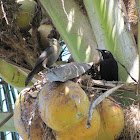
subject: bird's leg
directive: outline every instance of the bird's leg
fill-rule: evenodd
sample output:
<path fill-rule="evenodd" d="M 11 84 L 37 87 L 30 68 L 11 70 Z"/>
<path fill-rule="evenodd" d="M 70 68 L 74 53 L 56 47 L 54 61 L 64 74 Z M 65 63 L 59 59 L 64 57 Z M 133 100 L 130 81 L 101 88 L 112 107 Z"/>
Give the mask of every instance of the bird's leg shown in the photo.
<path fill-rule="evenodd" d="M 45 66 L 44 67 L 47 71 L 47 73 L 52 71 L 53 70 Z"/>
<path fill-rule="evenodd" d="M 119 83 L 119 81 L 113 81 L 111 82 L 117 86 Z"/>
<path fill-rule="evenodd" d="M 49 68 L 45 66 L 44 67 L 46 70 L 47 68 L 47 73 L 50 72 L 54 71 L 53 70 L 58 68 L 59 66 L 60 65 L 56 66 L 50 66 Z"/>
<path fill-rule="evenodd" d="M 103 80 L 104 87 L 106 85 L 107 81 L 103 79 L 102 82 Z"/>

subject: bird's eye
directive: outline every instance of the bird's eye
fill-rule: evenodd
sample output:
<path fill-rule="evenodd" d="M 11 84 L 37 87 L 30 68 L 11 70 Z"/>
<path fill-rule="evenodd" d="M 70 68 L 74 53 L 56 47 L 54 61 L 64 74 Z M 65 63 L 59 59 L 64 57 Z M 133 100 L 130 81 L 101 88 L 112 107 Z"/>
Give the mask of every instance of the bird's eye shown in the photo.
<path fill-rule="evenodd" d="M 106 53 L 108 53 L 108 51 L 103 51 Z"/>

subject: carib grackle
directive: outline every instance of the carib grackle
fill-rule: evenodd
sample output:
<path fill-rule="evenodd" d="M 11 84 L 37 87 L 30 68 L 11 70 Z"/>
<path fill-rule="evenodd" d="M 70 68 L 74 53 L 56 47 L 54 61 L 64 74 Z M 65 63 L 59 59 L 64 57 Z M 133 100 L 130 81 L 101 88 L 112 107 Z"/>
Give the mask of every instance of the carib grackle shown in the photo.
<path fill-rule="evenodd" d="M 49 39 L 50 46 L 45 49 L 41 54 L 37 60 L 33 69 L 28 75 L 25 81 L 25 86 L 27 86 L 34 76 L 36 74 L 42 70 L 47 67 L 48 68 L 55 63 L 58 58 L 59 54 L 60 47 L 58 42 L 57 40 L 53 38 L 54 39 Z"/>
<path fill-rule="evenodd" d="M 102 80 L 111 81 L 118 81 L 118 65 L 116 61 L 111 52 L 107 50 L 97 49 L 102 55 L 102 57 L 100 61 L 100 72 L 101 78 Z"/>

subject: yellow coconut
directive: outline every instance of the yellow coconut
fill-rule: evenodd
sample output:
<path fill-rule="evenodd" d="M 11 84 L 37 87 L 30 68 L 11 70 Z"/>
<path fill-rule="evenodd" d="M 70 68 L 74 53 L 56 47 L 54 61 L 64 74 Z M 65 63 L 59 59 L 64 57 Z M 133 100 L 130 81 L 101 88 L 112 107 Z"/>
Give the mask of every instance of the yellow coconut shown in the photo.
<path fill-rule="evenodd" d="M 70 127 L 79 122 L 85 118 L 88 112 L 89 108 L 89 100 L 86 94 L 79 85 L 71 81 L 68 81 L 64 83 L 57 82 L 49 83 L 45 84 L 41 91 L 39 95 L 39 109 L 42 120 L 51 128 L 58 131 L 62 131 Z"/>
<path fill-rule="evenodd" d="M 108 99 L 107 98 L 105 99 L 101 102 L 99 109 L 101 118 L 101 124 L 99 134 L 97 140 L 113 140 L 117 138 L 120 134 L 124 127 L 124 114 L 122 109 L 121 108 L 112 98 Z"/>
<path fill-rule="evenodd" d="M 25 140 L 29 140 L 28 139 L 27 131 L 26 132 L 25 128 L 27 129 L 27 124 L 29 121 L 29 120 L 31 113 L 33 110 L 34 105 L 33 104 L 30 100 L 29 96 L 25 95 L 26 89 L 24 90 L 20 93 L 21 95 L 21 97 L 19 96 L 15 103 L 14 116 L 14 121 L 15 127 L 20 136 Z M 31 120 L 30 133 L 29 132 L 31 139 L 36 140 L 41 140 L 41 138 L 44 132 L 44 128 L 42 127 L 41 123 L 43 123 L 43 122 L 40 116 L 39 115 L 35 115 L 35 117 L 32 122 Z"/>
<path fill-rule="evenodd" d="M 53 28 L 51 25 L 49 25 L 43 24 L 39 26 L 38 31 L 40 35 L 40 40 L 41 44 L 44 48 L 49 47 L 48 35 L 50 34 Z"/>
<path fill-rule="evenodd" d="M 19 8 L 19 12 L 18 10 L 16 14 L 16 18 L 15 20 L 21 31 L 28 31 L 31 27 L 31 23 L 35 13 L 35 9 L 37 5 L 35 1 L 33 0 L 19 0 L 16 2 L 20 5 Z"/>
<path fill-rule="evenodd" d="M 95 140 L 98 134 L 100 126 L 100 118 L 99 114 L 95 108 L 92 118 L 92 119 L 90 123 L 91 123 L 91 125 L 90 129 L 87 129 L 86 126 L 87 117 L 86 116 L 83 120 L 72 127 L 71 127 L 68 129 L 61 131 L 56 132 L 56 136 L 57 140 Z"/>

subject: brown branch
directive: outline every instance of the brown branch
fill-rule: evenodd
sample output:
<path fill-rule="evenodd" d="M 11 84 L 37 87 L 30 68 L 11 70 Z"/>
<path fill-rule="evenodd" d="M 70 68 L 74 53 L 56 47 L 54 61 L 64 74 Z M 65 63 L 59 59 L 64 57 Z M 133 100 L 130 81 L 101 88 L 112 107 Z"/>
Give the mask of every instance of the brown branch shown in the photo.
<path fill-rule="evenodd" d="M 125 66 L 115 57 L 115 60 L 125 69 L 128 74 L 132 79 L 134 81 L 137 83 L 139 82 L 134 78 L 133 78 Z"/>
<path fill-rule="evenodd" d="M 1 127 L 13 116 L 13 111 L 9 116 L 4 119 L 0 124 L 0 128 Z"/>
<path fill-rule="evenodd" d="M 79 84 L 82 88 L 89 90 L 97 90 L 95 89 L 101 90 L 105 90 L 105 91 L 115 87 L 119 85 L 125 84 L 126 85 L 120 88 L 116 90 L 119 91 L 127 91 L 136 93 L 137 87 L 137 83 L 131 82 L 132 83 L 127 83 L 127 84 L 124 82 L 113 81 L 109 81 L 97 80 L 92 79 L 91 78 L 90 83 L 93 85 L 89 87 L 85 85 Z"/>

